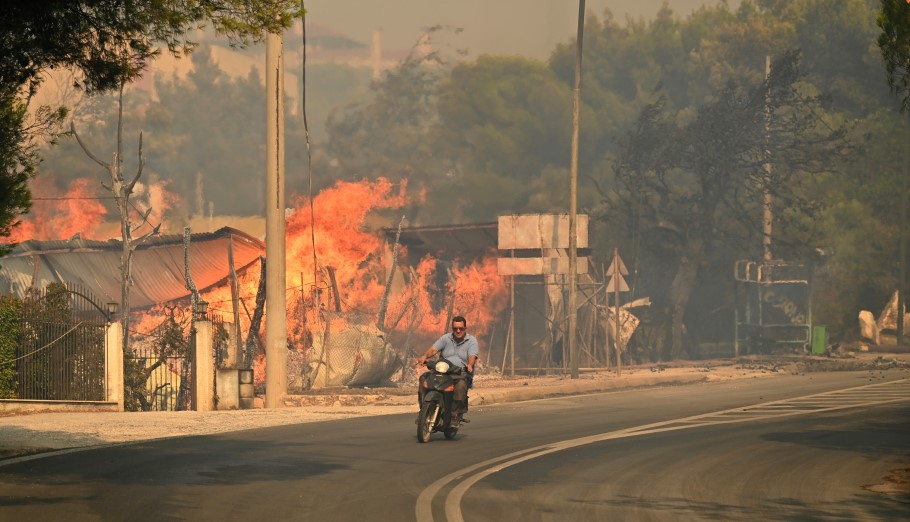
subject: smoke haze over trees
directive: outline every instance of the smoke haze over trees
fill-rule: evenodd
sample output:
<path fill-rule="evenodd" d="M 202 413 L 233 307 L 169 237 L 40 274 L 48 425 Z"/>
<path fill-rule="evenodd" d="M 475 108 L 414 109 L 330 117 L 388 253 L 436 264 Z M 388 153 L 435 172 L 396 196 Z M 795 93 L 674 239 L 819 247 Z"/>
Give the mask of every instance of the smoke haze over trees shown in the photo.
<path fill-rule="evenodd" d="M 888 88 L 878 47 L 877 1 L 758 0 L 701 7 L 681 16 L 666 6 L 649 19 L 616 19 L 608 12 L 588 11 L 585 33 L 579 160 L 579 209 L 592 215 L 593 266 L 601 266 L 619 245 L 629 266 L 639 269 L 637 293 L 655 298 L 650 325 L 664 330 L 668 343 L 660 358 L 691 352 L 693 339 L 728 338 L 732 322 L 731 261 L 760 254 L 761 238 L 749 228 L 760 227 L 761 211 L 745 188 L 761 159 L 761 105 L 748 104 L 765 89 L 765 55 L 794 73 L 786 87 L 793 103 L 776 105 L 779 118 L 801 118 L 802 130 L 775 142 L 773 161 L 780 185 L 774 236 L 775 256 L 803 260 L 818 247 L 835 252 L 817 272 L 815 321 L 829 326 L 835 336 L 852 332 L 859 309 L 878 311 L 896 287 L 898 185 L 909 131 Z M 406 209 L 412 225 L 493 221 L 498 214 L 567 211 L 574 42 L 567 38 L 544 59 L 490 54 L 461 60 L 449 48 L 430 58 L 416 52 L 367 88 L 365 71 L 343 66 L 308 69 L 309 105 L 336 90 L 336 98 L 320 107 L 325 132 L 314 136 L 313 174 L 317 190 L 339 180 L 376 179 L 407 180 L 413 207 Z M 255 71 L 244 77 L 226 76 L 203 47 L 192 57 L 194 69 L 186 78 L 159 78 L 154 100 L 133 89 L 126 97 L 125 128 L 147 132 L 147 172 L 180 198 L 174 218 L 209 212 L 209 200 L 216 214 L 260 214 L 264 187 L 264 88 Z M 48 150 L 40 175 L 53 176 L 61 186 L 75 178 L 96 176 L 71 143 Z M 288 193 L 306 193 L 305 154 L 301 114 L 287 114 Z M 98 97 L 76 111 L 75 117 L 99 123 L 84 133 L 86 141 L 110 139 L 113 103 Z M 673 295 L 674 278 L 686 262 L 686 291 Z M 712 189 L 725 195 L 706 208 Z M 649 208 L 632 206 L 636 194 Z M 690 340 L 683 339 L 680 325 L 685 323 Z"/>

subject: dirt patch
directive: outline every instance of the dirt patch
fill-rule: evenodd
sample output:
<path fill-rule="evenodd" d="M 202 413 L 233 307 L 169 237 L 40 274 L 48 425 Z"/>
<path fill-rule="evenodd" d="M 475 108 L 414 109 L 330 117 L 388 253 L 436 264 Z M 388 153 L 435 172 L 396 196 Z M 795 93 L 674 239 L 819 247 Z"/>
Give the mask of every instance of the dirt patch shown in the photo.
<path fill-rule="evenodd" d="M 910 504 L 910 468 L 897 469 L 892 470 L 883 478 L 881 483 L 861 486 L 863 489 L 872 492 L 902 497 L 902 501 Z"/>
<path fill-rule="evenodd" d="M 858 371 L 866 370 L 875 371 L 879 371 L 893 369 L 910 369 L 910 361 L 905 357 L 876 355 L 871 357 L 868 356 L 860 358 L 828 358 L 806 359 L 795 364 L 801 372 Z"/>

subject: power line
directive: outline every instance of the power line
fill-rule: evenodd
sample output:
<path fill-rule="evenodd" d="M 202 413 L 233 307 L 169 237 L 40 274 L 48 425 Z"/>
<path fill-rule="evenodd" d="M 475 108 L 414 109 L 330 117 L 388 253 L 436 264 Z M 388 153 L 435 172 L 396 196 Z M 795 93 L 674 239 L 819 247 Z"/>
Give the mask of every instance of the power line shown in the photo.
<path fill-rule="evenodd" d="M 77 200 L 107 200 L 116 199 L 116 196 L 107 196 L 103 197 L 31 197 L 32 201 L 54 201 Z"/>
<path fill-rule="evenodd" d="M 81 321 L 59 337 L 47 344 L 28 353 L 16 358 L 10 360 L 4 361 L 0 361 L 0 366 L 4 365 L 9 364 L 28 357 L 34 354 L 44 350 L 52 346 L 82 325 L 85 321 Z"/>

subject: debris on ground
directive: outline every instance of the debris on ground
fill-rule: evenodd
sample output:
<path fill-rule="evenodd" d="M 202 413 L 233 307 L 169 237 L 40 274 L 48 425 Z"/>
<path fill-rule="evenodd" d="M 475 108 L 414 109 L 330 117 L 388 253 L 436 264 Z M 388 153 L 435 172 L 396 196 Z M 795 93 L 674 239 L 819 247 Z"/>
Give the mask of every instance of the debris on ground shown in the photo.
<path fill-rule="evenodd" d="M 886 494 L 903 496 L 910 500 L 910 468 L 892 470 L 883 478 L 881 483 L 866 485 L 862 486 L 862 489 L 873 492 Z"/>

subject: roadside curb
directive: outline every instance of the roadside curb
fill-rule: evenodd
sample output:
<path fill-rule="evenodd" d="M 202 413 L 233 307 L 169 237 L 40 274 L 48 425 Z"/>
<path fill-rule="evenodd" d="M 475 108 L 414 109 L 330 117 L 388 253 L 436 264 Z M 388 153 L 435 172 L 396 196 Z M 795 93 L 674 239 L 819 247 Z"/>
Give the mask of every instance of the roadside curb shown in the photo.
<path fill-rule="evenodd" d="M 477 406 L 552 398 L 594 393 L 599 393 L 649 387 L 682 385 L 708 382 L 709 378 L 705 375 L 685 375 L 675 377 L 671 379 L 662 379 L 658 377 L 644 376 L 649 378 L 620 377 L 609 381 L 602 381 L 576 382 L 543 387 L 511 388 L 481 390 L 474 390 L 470 395 L 471 405 Z"/>
<path fill-rule="evenodd" d="M 687 385 L 712 381 L 707 371 L 685 375 L 676 375 L 667 379 L 659 374 L 634 374 L 618 377 L 611 376 L 593 380 L 568 381 L 544 386 L 527 384 L 503 387 L 484 387 L 482 381 L 469 392 L 469 399 L 472 406 L 479 406 L 526 401 L 585 394 L 627 390 L 647 387 Z M 416 405 L 416 393 L 388 394 L 353 394 L 336 393 L 319 395 L 288 395 L 283 398 L 286 407 L 341 406 L 399 406 Z"/>

